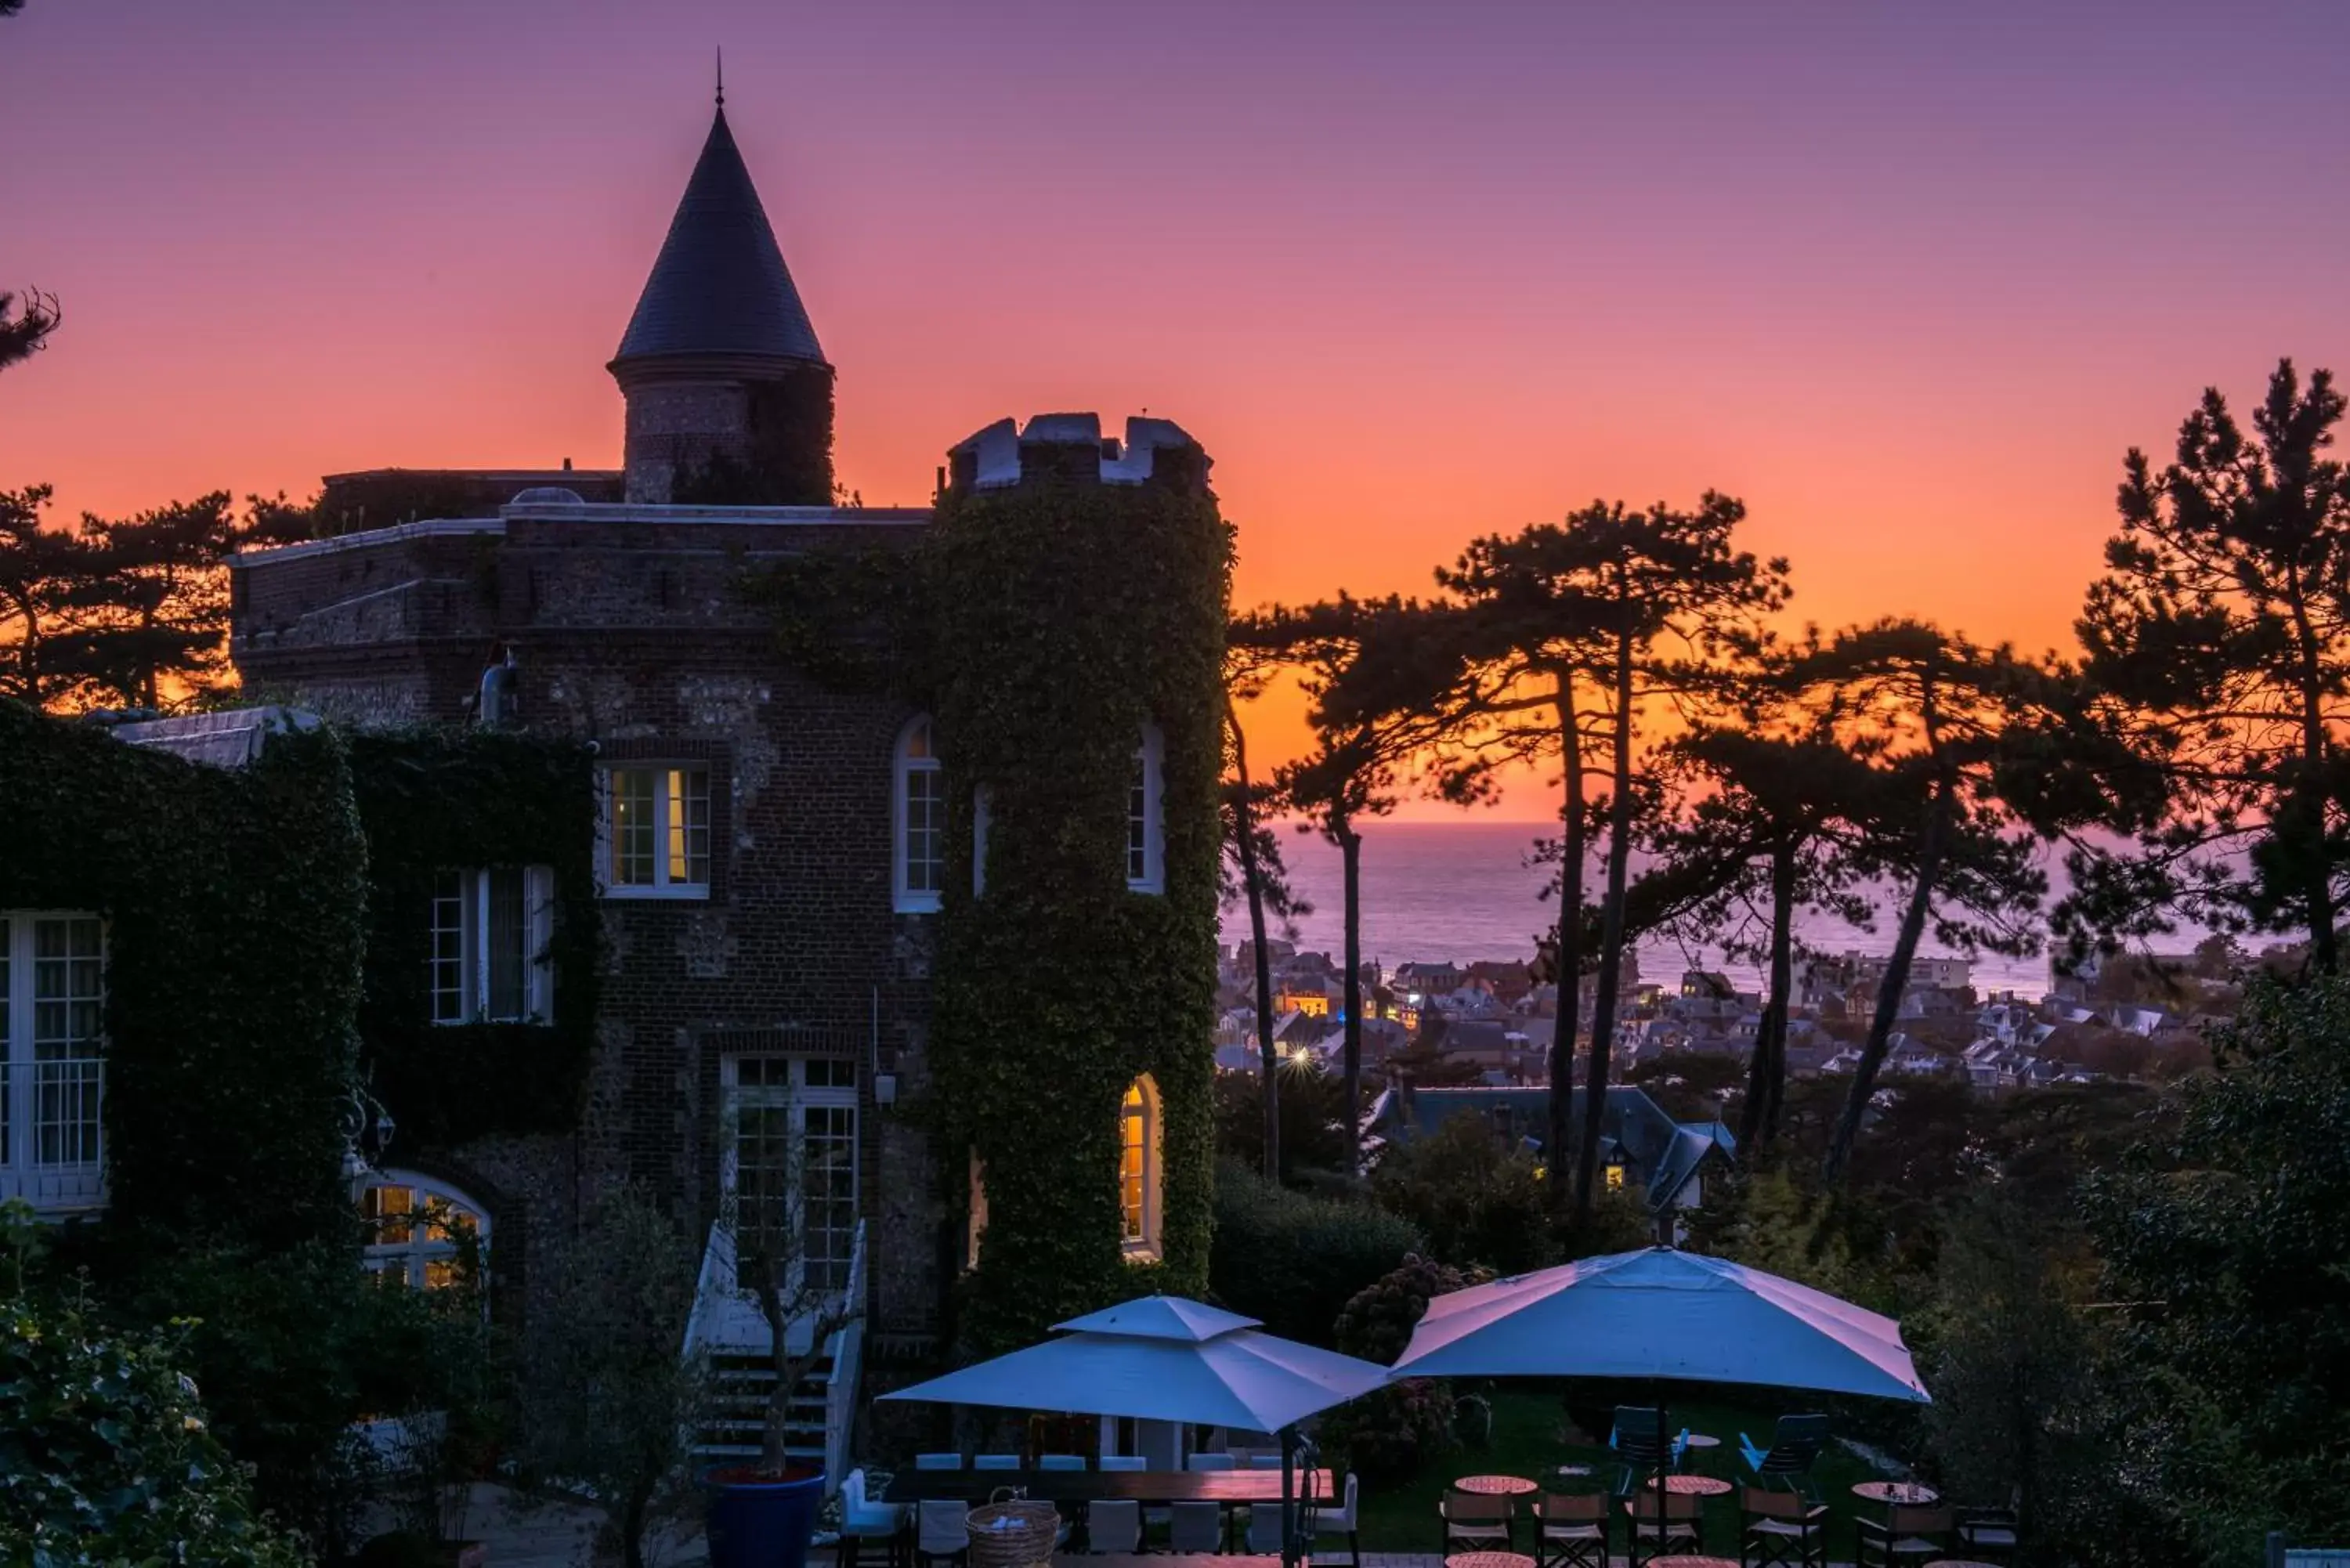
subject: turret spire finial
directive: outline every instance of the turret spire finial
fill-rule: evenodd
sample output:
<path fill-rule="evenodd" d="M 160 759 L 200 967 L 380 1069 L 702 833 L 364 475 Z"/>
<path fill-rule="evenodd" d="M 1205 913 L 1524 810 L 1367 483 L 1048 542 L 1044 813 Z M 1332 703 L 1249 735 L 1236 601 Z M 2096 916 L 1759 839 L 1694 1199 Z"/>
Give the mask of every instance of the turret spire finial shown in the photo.
<path fill-rule="evenodd" d="M 716 50 L 716 89 L 715 96 L 716 107 L 723 109 L 724 99 L 723 94 L 723 46 L 719 46 Z"/>

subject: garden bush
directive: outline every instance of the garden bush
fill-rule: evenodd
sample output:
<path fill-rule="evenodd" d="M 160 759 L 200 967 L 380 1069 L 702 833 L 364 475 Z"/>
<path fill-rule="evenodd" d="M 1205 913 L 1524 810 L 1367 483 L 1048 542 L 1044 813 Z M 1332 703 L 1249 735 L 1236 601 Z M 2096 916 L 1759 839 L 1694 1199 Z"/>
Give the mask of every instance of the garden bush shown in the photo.
<path fill-rule="evenodd" d="M 1463 1267 L 1484 1266 L 1508 1276 L 1555 1264 L 1564 1256 L 1554 1231 L 1544 1176 L 1532 1155 L 1507 1145 L 1488 1123 L 1464 1115 L 1449 1119 L 1433 1133 L 1388 1150 L 1372 1174 L 1371 1189 L 1378 1205 L 1409 1220 L 1427 1239 L 1429 1252 L 1437 1259 Z"/>
<path fill-rule="evenodd" d="M 1211 1288 L 1227 1308 L 1262 1320 L 1273 1334 L 1328 1346 L 1340 1312 L 1357 1294 L 1423 1247 L 1422 1238 L 1410 1223 L 1368 1204 L 1313 1198 L 1284 1189 L 1240 1166 L 1226 1164 L 1218 1172 L 1215 1230 L 1211 1256 Z"/>
<path fill-rule="evenodd" d="M 173 1334 L 107 1334 L 72 1308 L 39 1306 L 23 1294 L 0 1305 L 0 1561 L 60 1568 L 153 1563 L 196 1568 L 297 1568 L 308 1561 L 292 1539 L 256 1517 L 244 1472 L 212 1434 L 193 1382 L 179 1370 L 181 1349 Z"/>
<path fill-rule="evenodd" d="M 1411 1379 L 1378 1390 L 1334 1412 L 1324 1423 L 1321 1440 L 1333 1452 L 1344 1454 L 1347 1468 L 1374 1486 L 1399 1481 L 1455 1445 L 1453 1393 L 1448 1381 Z M 1406 1349 L 1411 1334 L 1434 1297 L 1468 1287 L 1483 1277 L 1416 1254 L 1348 1300 L 1334 1324 L 1336 1349 L 1367 1360 L 1391 1365 Z"/>

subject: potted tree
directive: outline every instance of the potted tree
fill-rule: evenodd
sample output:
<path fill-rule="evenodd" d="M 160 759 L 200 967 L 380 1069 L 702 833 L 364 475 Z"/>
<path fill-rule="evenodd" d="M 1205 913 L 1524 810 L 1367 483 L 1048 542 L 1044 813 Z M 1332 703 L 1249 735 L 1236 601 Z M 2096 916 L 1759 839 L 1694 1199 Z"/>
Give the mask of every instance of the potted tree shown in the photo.
<path fill-rule="evenodd" d="M 712 1568 L 802 1568 L 827 1490 L 823 1469 L 793 1464 L 788 1449 L 789 1412 L 794 1391 L 827 1354 L 835 1336 L 860 1318 L 863 1303 L 852 1297 L 840 1260 L 812 1250 L 809 1205 L 847 1177 L 845 1154 L 810 1158 L 799 1136 L 801 1108 L 795 1101 L 751 1106 L 737 1101 L 725 1107 L 730 1126 L 745 1115 L 782 1118 L 787 1136 L 768 1142 L 784 1151 L 780 1162 L 746 1168 L 729 1154 L 720 1222 L 733 1241 L 736 1293 L 753 1300 L 766 1328 L 768 1362 L 775 1376 L 762 1411 L 760 1457 L 755 1463 L 714 1468 L 705 1479 L 712 1491 L 707 1538 Z"/>
<path fill-rule="evenodd" d="M 660 1527 L 688 1513 L 695 1498 L 690 1477 L 691 1432 L 707 1410 L 711 1389 L 703 1357 L 679 1353 L 695 1293 L 697 1256 L 687 1234 L 649 1190 L 626 1182 L 601 1192 L 572 1230 L 551 1229 L 534 1247 L 532 1265 L 560 1310 L 534 1314 L 523 1338 L 519 1383 L 525 1478 L 562 1497 L 592 1494 L 605 1509 L 602 1547 L 628 1568 L 645 1568 L 647 1542 Z"/>

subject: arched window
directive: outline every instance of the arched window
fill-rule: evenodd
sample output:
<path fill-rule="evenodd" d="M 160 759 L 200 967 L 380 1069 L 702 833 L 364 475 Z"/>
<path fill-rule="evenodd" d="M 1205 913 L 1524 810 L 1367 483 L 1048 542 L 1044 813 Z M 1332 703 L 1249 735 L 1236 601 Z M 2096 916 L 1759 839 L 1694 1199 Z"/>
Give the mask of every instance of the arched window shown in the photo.
<path fill-rule="evenodd" d="M 1137 746 L 1128 806 L 1127 879 L 1130 890 L 1155 894 L 1164 892 L 1162 784 L 1163 739 L 1158 726 L 1146 724 Z"/>
<path fill-rule="evenodd" d="M 414 1289 L 442 1289 L 458 1282 L 461 1260 L 468 1250 L 485 1255 L 491 1236 L 491 1220 L 479 1204 L 454 1188 L 411 1171 L 386 1168 L 370 1176 L 359 1194 L 360 1213 L 369 1229 L 363 1265 L 388 1283 L 401 1283 Z"/>
<path fill-rule="evenodd" d="M 900 734 L 896 758 L 893 809 L 894 826 L 893 878 L 895 909 L 901 913 L 931 913 L 940 909 L 944 878 L 944 847 L 946 821 L 944 772 L 933 742 L 931 721 L 925 715 L 910 722 Z"/>
<path fill-rule="evenodd" d="M 1128 1261 L 1154 1261 L 1159 1252 L 1161 1196 L 1159 1096 L 1154 1080 L 1148 1073 L 1131 1083 L 1123 1098 L 1120 1115 L 1119 1193 L 1122 1250 Z"/>

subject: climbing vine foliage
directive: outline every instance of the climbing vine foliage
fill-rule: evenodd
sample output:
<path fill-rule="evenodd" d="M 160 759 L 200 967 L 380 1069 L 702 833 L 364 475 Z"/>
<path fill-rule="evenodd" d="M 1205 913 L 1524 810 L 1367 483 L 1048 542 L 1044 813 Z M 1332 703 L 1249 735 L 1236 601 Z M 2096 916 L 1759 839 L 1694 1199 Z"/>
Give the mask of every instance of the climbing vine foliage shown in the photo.
<path fill-rule="evenodd" d="M 107 922 L 105 1127 L 111 1217 L 132 1231 L 183 1239 L 197 1232 L 271 1246 L 333 1233 L 348 1224 L 348 1197 L 339 1175 L 355 1046 L 353 1022 L 364 950 L 365 852 L 343 741 L 326 730 L 274 735 L 259 758 L 241 770 L 213 769 L 125 744 L 98 729 L 0 704 L 0 909 L 94 911 Z"/>
<path fill-rule="evenodd" d="M 949 781 L 947 875 L 933 974 L 930 1098 L 943 1186 L 956 1193 L 973 1158 L 983 1171 L 985 1230 L 959 1302 L 962 1349 L 981 1354 L 1032 1341 L 1063 1319 L 1152 1290 L 1204 1293 L 1212 1208 L 1212 1028 L 1217 935 L 1221 671 L 1232 541 L 1211 497 L 1171 485 L 1118 486 L 1033 474 L 1016 488 L 947 492 L 920 545 L 886 557 L 810 565 L 773 583 L 787 647 L 838 680 L 882 680 L 933 720 Z M 1133 1258 L 1125 1251 L 1118 1182 L 1122 1100 L 1145 1073 L 1159 1090 L 1157 1255 Z M 1145 726 L 1159 734 L 1164 892 L 1128 889 L 1129 796 Z M 973 892 L 974 804 L 983 794 L 987 816 L 983 892 Z"/>
<path fill-rule="evenodd" d="M 477 731 L 417 730 L 358 734 L 350 741 L 358 805 L 369 847 L 368 962 L 359 1019 L 370 1087 L 397 1117 L 397 1149 L 441 1149 L 485 1136 L 569 1132 L 577 1124 L 592 1052 L 598 981 L 592 760 L 577 743 Z M 447 872 L 531 865 L 552 869 L 555 897 L 551 942 L 542 957 L 554 969 L 552 1015 L 542 1022 L 437 1024 L 431 1021 L 431 908 L 436 884 Z"/>

